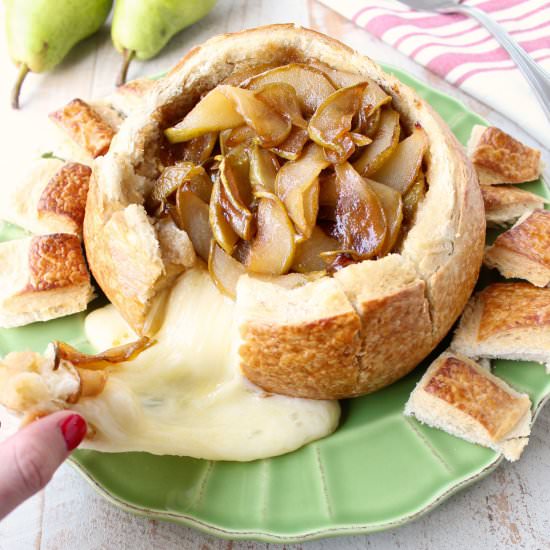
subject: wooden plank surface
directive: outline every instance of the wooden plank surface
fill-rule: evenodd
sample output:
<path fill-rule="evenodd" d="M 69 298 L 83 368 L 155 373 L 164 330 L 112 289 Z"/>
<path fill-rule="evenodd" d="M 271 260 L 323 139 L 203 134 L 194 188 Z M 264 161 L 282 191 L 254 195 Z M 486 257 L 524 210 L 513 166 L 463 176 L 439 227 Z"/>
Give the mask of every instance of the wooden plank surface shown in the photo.
<path fill-rule="evenodd" d="M 437 550 L 472 548 L 488 550 L 505 548 L 550 549 L 550 493 L 547 488 L 550 477 L 550 406 L 540 416 L 533 431 L 530 444 L 521 460 L 515 464 L 504 464 L 494 474 L 446 502 L 434 511 L 413 523 L 392 531 L 365 536 L 331 539 L 288 547 L 313 550 L 350 548 Z M 0 550 L 115 549 L 192 549 L 203 550 L 276 548 L 276 545 L 221 541 L 181 526 L 133 516 L 116 508 L 97 494 L 70 465 L 63 465 L 46 490 L 26 503 L 0 523 Z M 52 74 L 29 76 L 22 95 L 23 111 L 14 114 L 8 106 L 9 84 L 16 73 L 8 58 L 3 36 L 0 45 L 0 166 L 2 170 L 0 186 L 9 185 L 11 179 L 35 153 L 48 146 L 40 139 L 47 124 L 46 114 L 77 95 L 86 98 L 99 97 L 111 91 L 120 58 L 110 43 L 108 27 L 79 45 Z M 175 63 L 189 48 L 216 34 L 263 24 L 292 21 L 328 33 L 376 59 L 405 69 L 431 85 L 459 98 L 473 110 L 528 143 L 537 144 L 519 128 L 486 106 L 462 93 L 313 0 L 218 0 L 217 6 L 207 18 L 177 36 L 155 60 L 133 63 L 128 78 L 158 73 Z M 546 163 L 550 165 L 550 151 L 544 152 Z"/>

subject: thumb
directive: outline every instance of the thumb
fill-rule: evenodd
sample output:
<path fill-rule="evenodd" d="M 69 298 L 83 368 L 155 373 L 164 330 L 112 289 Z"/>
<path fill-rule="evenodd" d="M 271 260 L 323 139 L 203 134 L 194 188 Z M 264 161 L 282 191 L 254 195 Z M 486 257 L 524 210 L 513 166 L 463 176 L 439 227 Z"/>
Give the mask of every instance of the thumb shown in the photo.
<path fill-rule="evenodd" d="M 69 411 L 62 411 L 40 419 L 25 427 L 0 445 L 0 519 L 6 515 L 22 502 L 43 488 L 49 481 L 55 471 L 68 456 L 72 450 L 78 446 L 86 434 L 87 426 L 85 420 L 79 415 Z"/>

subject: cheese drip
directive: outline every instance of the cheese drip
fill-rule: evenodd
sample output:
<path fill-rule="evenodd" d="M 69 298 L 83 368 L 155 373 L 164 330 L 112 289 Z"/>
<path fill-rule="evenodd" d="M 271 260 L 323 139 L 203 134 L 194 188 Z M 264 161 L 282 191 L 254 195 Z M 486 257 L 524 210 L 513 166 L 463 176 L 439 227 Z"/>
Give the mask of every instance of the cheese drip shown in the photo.
<path fill-rule="evenodd" d="M 237 353 L 238 339 L 234 302 L 219 293 L 206 270 L 195 268 L 182 275 L 175 285 L 167 302 L 165 319 L 156 337 L 157 343 L 132 361 L 109 368 L 109 381 L 100 397 L 80 400 L 74 408 L 82 412 L 98 431 L 87 447 L 109 452 L 144 451 L 156 454 L 169 454 L 216 460 L 247 461 L 286 453 L 331 433 L 337 426 L 340 410 L 337 402 L 308 400 L 267 394 L 247 381 L 240 372 Z M 98 351 L 133 340 L 137 337 L 110 304 L 87 315 L 85 330 L 89 340 Z"/>

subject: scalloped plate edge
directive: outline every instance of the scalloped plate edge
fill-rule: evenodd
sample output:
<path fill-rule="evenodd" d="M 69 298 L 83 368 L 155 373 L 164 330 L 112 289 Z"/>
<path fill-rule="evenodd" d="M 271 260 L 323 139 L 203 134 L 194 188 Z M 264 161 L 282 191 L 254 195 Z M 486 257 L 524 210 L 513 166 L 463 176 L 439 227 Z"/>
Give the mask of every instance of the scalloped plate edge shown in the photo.
<path fill-rule="evenodd" d="M 195 529 L 205 534 L 229 540 L 252 540 L 270 543 L 298 543 L 332 537 L 362 535 L 387 530 L 398 527 L 415 520 L 427 514 L 453 495 L 492 473 L 504 459 L 500 455 L 493 461 L 475 473 L 453 484 L 437 494 L 422 507 L 413 513 L 403 516 L 396 520 L 377 523 L 355 524 L 348 526 L 321 528 L 294 535 L 280 535 L 263 531 L 245 531 L 226 529 L 186 514 L 175 512 L 161 511 L 135 505 L 120 498 L 111 493 L 95 480 L 85 467 L 72 458 L 68 459 L 71 466 L 82 475 L 95 491 L 112 504 L 125 511 L 135 515 L 180 524 L 187 527 Z M 405 75 L 410 81 L 417 82 L 420 86 L 429 88 L 466 111 L 473 112 L 470 108 L 461 101 L 423 82 L 414 76 L 393 65 L 387 64 L 380 64 L 386 72 L 392 72 Z M 550 398 L 550 393 L 542 398 L 533 411 L 532 427 L 539 413 Z M 541 175 L 541 180 L 550 191 L 550 183 Z M 162 73 L 150 78 L 157 79 L 167 73 Z M 488 124 L 484 118 L 474 112 L 476 116 Z"/>
<path fill-rule="evenodd" d="M 244 531 L 225 529 L 210 523 L 197 519 L 192 516 L 175 512 L 164 512 L 134 505 L 120 499 L 107 491 L 89 474 L 85 468 L 73 459 L 69 459 L 69 463 L 78 471 L 97 493 L 119 508 L 135 515 L 180 524 L 187 527 L 196 529 L 208 535 L 230 540 L 251 540 L 270 543 L 297 543 L 311 541 L 323 538 L 358 535 L 362 535 L 391 529 L 413 521 L 427 514 L 453 495 L 487 476 L 494 471 L 503 460 L 503 455 L 498 455 L 495 460 L 474 474 L 449 487 L 435 496 L 423 507 L 411 514 L 403 516 L 397 520 L 388 522 L 359 524 L 314 530 L 295 535 L 280 535 L 259 531 Z M 537 405 L 533 411 L 532 427 L 541 410 L 550 398 L 548 393 Z"/>

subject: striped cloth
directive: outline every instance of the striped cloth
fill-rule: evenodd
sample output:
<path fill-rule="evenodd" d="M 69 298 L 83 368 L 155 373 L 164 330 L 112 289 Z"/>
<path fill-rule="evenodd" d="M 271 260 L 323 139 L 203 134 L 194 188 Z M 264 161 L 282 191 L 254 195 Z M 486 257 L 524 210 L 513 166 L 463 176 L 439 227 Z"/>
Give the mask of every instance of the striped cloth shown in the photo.
<path fill-rule="evenodd" d="M 513 120 L 530 133 L 543 145 L 550 148 L 550 125 L 525 79 L 507 53 L 485 29 L 476 20 L 460 14 L 442 14 L 413 11 L 402 3 L 392 0 L 319 0 L 324 4 L 344 16 L 435 73 Z M 465 0 L 467 4 L 474 6 L 488 13 L 543 67 L 550 72 L 550 0 Z"/>

